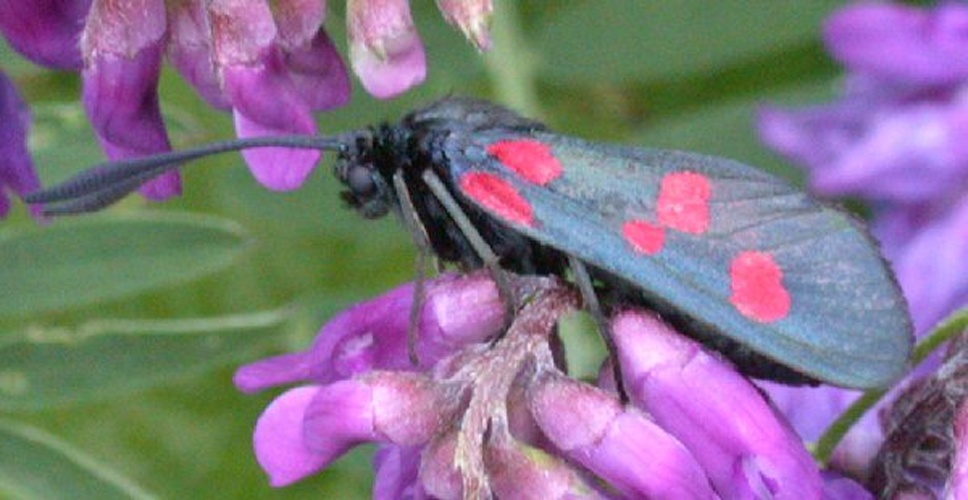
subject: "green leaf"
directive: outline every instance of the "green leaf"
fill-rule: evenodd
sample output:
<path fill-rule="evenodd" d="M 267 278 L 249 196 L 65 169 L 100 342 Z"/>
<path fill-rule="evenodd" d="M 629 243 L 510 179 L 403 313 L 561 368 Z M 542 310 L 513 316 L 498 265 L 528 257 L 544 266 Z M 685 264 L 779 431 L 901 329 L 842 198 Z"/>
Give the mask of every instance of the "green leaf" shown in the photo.
<path fill-rule="evenodd" d="M 681 0 L 673 2 L 645 2 L 638 0 L 613 0 L 605 2 L 582 2 L 545 18 L 534 38 L 542 58 L 541 75 L 553 82 L 567 81 L 593 84 L 625 82 L 631 80 L 659 80 L 706 72 L 720 71 L 730 66 L 767 56 L 793 46 L 816 43 L 823 19 L 842 2 L 833 0 L 816 0 L 808 2 L 779 2 L 772 0 Z"/>
<path fill-rule="evenodd" d="M 198 215 L 142 212 L 128 215 L 59 220 L 48 227 L 0 232 L 0 280 L 5 291 L 0 296 L 0 315 L 44 312 L 74 307 L 127 296 L 206 275 L 226 267 L 247 247 L 248 239 L 238 225 L 224 219 Z"/>
<path fill-rule="evenodd" d="M 99 500 L 116 499 L 145 499 L 153 497 L 126 478 L 89 457 L 57 438 L 38 429 L 10 421 L 0 421 L 0 496 L 28 499 L 95 499 Z"/>
<path fill-rule="evenodd" d="M 289 332 L 294 310 L 289 308 L 276 311 L 201 319 L 161 320 L 111 320 L 91 321 L 74 329 L 33 327 L 17 335 L 7 335 L 0 347 L 0 410 L 33 410 L 53 407 L 67 403 L 102 398 L 170 381 L 173 377 L 196 373 L 237 360 Z"/>

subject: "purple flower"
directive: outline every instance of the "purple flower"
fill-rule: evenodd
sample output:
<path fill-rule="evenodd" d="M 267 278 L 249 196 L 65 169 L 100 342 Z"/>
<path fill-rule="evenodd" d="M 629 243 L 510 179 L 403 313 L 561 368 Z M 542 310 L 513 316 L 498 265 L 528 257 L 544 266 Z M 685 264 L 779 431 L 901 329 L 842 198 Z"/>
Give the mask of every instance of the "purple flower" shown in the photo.
<path fill-rule="evenodd" d="M 729 365 L 703 350 L 699 344 L 678 334 L 653 315 L 626 311 L 615 319 L 612 328 L 628 393 L 632 401 L 649 413 L 656 423 L 678 438 L 693 454 L 704 468 L 717 492 L 724 497 L 814 498 L 820 495 L 821 481 L 816 465 L 799 438 L 784 420 L 778 416 L 756 388 Z"/>
<path fill-rule="evenodd" d="M 157 95 L 166 29 L 164 4 L 156 0 L 134 0 L 123 2 L 104 0 L 94 0 L 82 36 L 81 45 L 85 60 L 83 72 L 83 102 L 102 147 L 110 159 L 122 159 L 142 156 L 169 150 L 170 146 Z M 181 193 L 179 174 L 171 171 L 145 184 L 140 190 L 148 199 L 161 200 Z"/>
<path fill-rule="evenodd" d="M 407 341 L 414 287 L 406 285 L 342 313 L 323 328 L 313 347 L 302 353 L 279 356 L 240 368 L 235 385 L 247 392 L 283 384 L 304 384 L 280 395 L 259 419 L 254 436 L 256 455 L 274 486 L 288 485 L 321 470 L 352 447 L 365 442 L 376 442 L 374 498 L 511 496 L 525 488 L 539 496 L 601 497 L 616 492 L 629 497 L 708 498 L 760 495 L 782 498 L 818 497 L 823 486 L 819 472 L 799 439 L 752 385 L 727 364 L 650 316 L 632 310 L 617 316 L 613 325 L 622 355 L 624 379 L 634 404 L 623 404 L 615 392 L 572 379 L 559 368 L 560 353 L 553 331 L 559 316 L 576 308 L 579 301 L 573 289 L 551 278 L 512 277 L 515 295 L 525 298 L 508 329 L 504 332 L 504 306 L 491 279 L 482 273 L 468 276 L 445 276 L 428 283 L 414 346 L 418 363 L 409 361 Z"/>
<path fill-rule="evenodd" d="M 615 396 L 593 386 L 576 381 L 560 374 L 545 373 L 529 391 L 529 402 L 536 422 L 554 446 L 570 459 L 581 464 L 608 482 L 625 495 L 655 498 L 712 498 L 714 494 L 704 471 L 688 448 L 648 415 L 635 408 L 623 408 Z"/>
<path fill-rule="evenodd" d="M 426 75 L 425 50 L 411 19 L 409 0 L 347 0 L 347 25 L 352 65 L 367 91 L 380 98 L 390 98 L 423 81 Z"/>
<path fill-rule="evenodd" d="M 65 69 L 82 69 L 84 104 L 104 149 L 110 159 L 120 159 L 168 150 L 170 145 L 158 101 L 158 80 L 165 55 L 171 63 L 212 107 L 232 112 L 239 137 L 317 133 L 313 111 L 325 111 L 347 103 L 351 87 L 345 65 L 322 26 L 327 14 L 324 0 L 278 0 L 273 2 L 237 0 L 126 0 L 60 1 L 0 2 L 0 29 L 14 47 L 38 63 Z M 425 51 L 412 23 L 407 1 L 350 0 L 347 10 L 352 65 L 369 91 L 380 99 L 395 96 L 422 82 L 426 73 Z M 319 161 L 319 152 L 278 148 L 260 148 L 242 153 L 256 178 L 270 190 L 291 190 L 300 187 Z M 490 2 L 441 2 L 442 14 L 483 49 L 488 45 L 486 26 L 491 10 Z M 152 199 L 162 199 L 180 192 L 179 174 L 172 172 L 145 185 L 141 192 Z"/>
<path fill-rule="evenodd" d="M 824 37 L 829 52 L 848 69 L 842 98 L 832 103 L 797 110 L 764 107 L 759 118 L 760 134 L 768 145 L 808 170 L 810 184 L 817 192 L 829 196 L 853 196 L 870 201 L 874 215 L 872 229 L 893 267 L 909 304 L 917 333 L 921 336 L 947 315 L 968 303 L 968 140 L 968 38 L 968 4 L 944 1 L 931 10 L 890 3 L 859 3 L 834 13 L 825 26 Z M 779 409 L 788 415 L 803 437 L 812 441 L 858 394 L 833 388 L 798 389 L 765 384 Z M 839 446 L 833 460 L 838 467 L 865 476 L 884 436 L 875 415 L 867 415 Z M 921 374 L 937 366 L 936 360 L 919 368 Z"/>
<path fill-rule="evenodd" d="M 30 116 L 26 104 L 21 100 L 14 83 L 0 70 L 0 218 L 6 217 L 11 207 L 10 201 L 6 192 L 10 190 L 21 196 L 36 190 L 41 186 L 26 145 L 27 135 L 30 124 Z M 33 206 L 30 210 L 35 217 L 40 217 L 40 207 Z"/>
<path fill-rule="evenodd" d="M 91 4 L 91 0 L 34 0 L 30 1 L 12 0 L 0 0 L 0 31 L 14 49 L 36 63 L 58 69 L 77 70 L 83 66 L 79 42 L 84 21 Z"/>

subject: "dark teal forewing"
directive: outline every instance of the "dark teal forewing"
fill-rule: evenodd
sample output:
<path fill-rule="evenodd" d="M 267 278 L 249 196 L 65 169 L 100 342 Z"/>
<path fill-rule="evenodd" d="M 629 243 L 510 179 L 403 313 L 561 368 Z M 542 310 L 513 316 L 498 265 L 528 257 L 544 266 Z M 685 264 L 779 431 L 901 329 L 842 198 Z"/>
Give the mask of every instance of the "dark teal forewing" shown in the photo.
<path fill-rule="evenodd" d="M 552 134 L 537 134 L 533 138 L 548 146 L 563 168 L 561 175 L 540 185 L 526 180 L 490 155 L 484 160 L 455 162 L 453 175 L 457 178 L 471 170 L 489 173 L 508 181 L 533 208 L 533 223 L 507 222 L 516 230 L 639 286 L 648 298 L 666 303 L 709 328 L 791 368 L 821 380 L 848 387 L 867 388 L 887 385 L 906 370 L 913 339 L 905 302 L 875 243 L 850 215 L 815 201 L 782 181 L 738 162 L 690 153 L 604 145 Z M 683 173 L 708 180 L 708 224 L 663 224 L 658 201 L 663 180 Z M 649 255 L 630 241 L 627 229 L 630 220 L 662 231 L 661 249 Z M 763 301 L 766 313 L 751 312 L 743 300 Z M 482 149 L 500 138 L 483 135 L 474 139 Z M 467 195 L 467 199 L 501 219 L 501 215 Z M 779 271 L 781 284 L 771 284 L 771 271 Z M 740 276 L 742 269 L 748 263 L 755 275 Z M 783 295 L 788 293 L 789 307 L 783 310 Z M 754 288 L 763 285 L 765 296 L 758 296 Z"/>

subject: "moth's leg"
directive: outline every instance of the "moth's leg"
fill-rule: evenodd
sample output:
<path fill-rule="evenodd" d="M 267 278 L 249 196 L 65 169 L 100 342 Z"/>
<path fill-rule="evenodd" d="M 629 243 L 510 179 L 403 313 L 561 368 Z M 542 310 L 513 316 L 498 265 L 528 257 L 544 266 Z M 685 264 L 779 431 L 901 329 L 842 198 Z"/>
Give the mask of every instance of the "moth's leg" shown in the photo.
<path fill-rule="evenodd" d="M 612 359 L 613 376 L 615 380 L 616 387 L 623 402 L 627 402 L 628 398 L 624 388 L 620 362 L 616 345 L 613 338 L 610 325 L 602 309 L 586 266 L 583 262 L 574 256 L 568 255 L 569 263 L 576 284 L 582 296 L 585 308 L 592 316 L 604 341 Z"/>
<path fill-rule="evenodd" d="M 400 169 L 393 175 L 392 179 L 395 192 L 399 201 L 401 218 L 412 237 L 417 249 L 414 295 L 410 313 L 408 332 L 408 354 L 411 364 L 415 366 L 419 365 L 419 356 L 416 349 L 418 334 L 419 317 L 425 300 L 425 286 L 428 268 L 432 265 L 434 258 L 433 250 L 425 227 L 420 221 L 408 189 L 403 178 L 403 173 Z"/>
<path fill-rule="evenodd" d="M 428 169 L 421 174 L 422 179 L 447 212 L 466 238 L 473 249 L 481 259 L 497 286 L 505 307 L 507 320 L 509 323 L 516 309 L 517 297 L 509 282 L 505 271 L 500 267 L 499 258 L 477 229 L 438 176 L 432 170 Z"/>

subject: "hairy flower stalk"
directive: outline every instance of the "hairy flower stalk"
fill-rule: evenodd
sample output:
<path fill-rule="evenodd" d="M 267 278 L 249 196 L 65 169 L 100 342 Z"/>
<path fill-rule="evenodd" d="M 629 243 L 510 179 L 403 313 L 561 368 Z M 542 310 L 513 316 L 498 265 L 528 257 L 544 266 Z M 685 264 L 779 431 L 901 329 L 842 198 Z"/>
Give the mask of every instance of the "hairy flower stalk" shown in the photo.
<path fill-rule="evenodd" d="M 504 304 L 486 273 L 467 276 L 446 275 L 428 283 L 415 347 L 420 363 L 410 364 L 406 344 L 414 288 L 410 284 L 344 312 L 327 324 L 310 350 L 253 363 L 238 370 L 235 383 L 246 392 L 289 383 L 303 384 L 280 395 L 260 417 L 254 435 L 256 456 L 275 486 L 285 486 L 323 469 L 356 444 L 377 442 L 375 498 L 421 497 L 450 498 L 515 497 L 523 491 L 542 497 L 607 497 L 705 498 L 762 495 L 777 498 L 818 498 L 823 487 L 819 472 L 799 439 L 750 384 L 727 363 L 645 313 L 631 310 L 620 313 L 613 323 L 633 404 L 623 403 L 613 390 L 574 380 L 565 373 L 555 327 L 560 315 L 578 308 L 579 299 L 571 287 L 553 278 L 509 277 L 521 302 L 508 329 L 504 331 Z M 660 366 L 641 361 L 642 357 L 674 360 Z M 707 390 L 697 390 L 702 380 L 714 384 Z"/>

